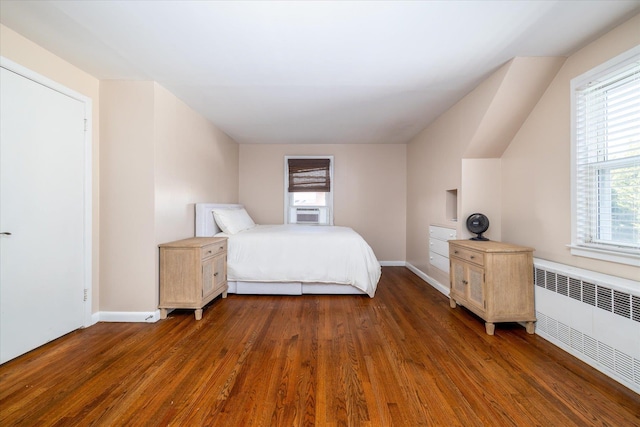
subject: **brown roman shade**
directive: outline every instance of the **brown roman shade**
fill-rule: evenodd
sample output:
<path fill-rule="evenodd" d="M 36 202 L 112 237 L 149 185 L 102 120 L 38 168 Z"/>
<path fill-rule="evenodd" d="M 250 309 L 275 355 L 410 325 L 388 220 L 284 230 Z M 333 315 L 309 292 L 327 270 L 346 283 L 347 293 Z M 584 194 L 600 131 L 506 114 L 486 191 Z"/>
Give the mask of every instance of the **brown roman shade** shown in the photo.
<path fill-rule="evenodd" d="M 289 181 L 288 192 L 331 192 L 330 171 L 330 159 L 326 158 L 303 159 L 299 158 L 295 159 L 288 159 Z"/>

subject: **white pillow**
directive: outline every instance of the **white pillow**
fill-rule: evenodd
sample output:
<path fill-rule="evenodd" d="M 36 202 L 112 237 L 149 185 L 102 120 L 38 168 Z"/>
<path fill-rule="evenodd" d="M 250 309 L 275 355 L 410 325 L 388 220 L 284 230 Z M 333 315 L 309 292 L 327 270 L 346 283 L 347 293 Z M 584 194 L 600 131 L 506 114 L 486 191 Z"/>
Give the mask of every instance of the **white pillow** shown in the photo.
<path fill-rule="evenodd" d="M 229 234 L 235 234 L 241 231 L 252 228 L 256 225 L 244 208 L 236 209 L 215 208 L 213 211 L 215 221 L 223 232 Z"/>

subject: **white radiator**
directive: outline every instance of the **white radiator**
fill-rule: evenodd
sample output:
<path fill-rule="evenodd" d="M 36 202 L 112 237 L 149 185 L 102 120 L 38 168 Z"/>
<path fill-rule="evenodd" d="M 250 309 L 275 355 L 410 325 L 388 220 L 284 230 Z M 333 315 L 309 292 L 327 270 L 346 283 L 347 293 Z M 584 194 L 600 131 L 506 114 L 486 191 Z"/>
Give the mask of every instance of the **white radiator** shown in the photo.
<path fill-rule="evenodd" d="M 640 393 L 640 283 L 629 280 L 542 260 L 535 259 L 534 264 L 535 298 L 537 321 L 535 333 L 551 342 L 638 393 Z"/>

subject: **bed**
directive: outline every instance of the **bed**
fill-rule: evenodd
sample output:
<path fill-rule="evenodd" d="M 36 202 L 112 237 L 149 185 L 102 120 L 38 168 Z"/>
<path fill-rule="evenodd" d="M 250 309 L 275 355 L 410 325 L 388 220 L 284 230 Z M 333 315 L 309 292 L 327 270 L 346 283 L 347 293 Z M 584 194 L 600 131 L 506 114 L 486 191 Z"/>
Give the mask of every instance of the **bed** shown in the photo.
<path fill-rule="evenodd" d="M 305 294 L 361 294 L 373 297 L 381 274 L 381 268 L 371 248 L 359 234 L 349 227 L 306 225 L 295 224 L 283 225 L 255 225 L 245 212 L 243 205 L 231 204 L 200 203 L 195 205 L 196 213 L 195 237 L 228 236 L 227 270 L 229 293 L 246 294 L 300 295 Z M 234 219 L 229 221 L 231 214 Z"/>

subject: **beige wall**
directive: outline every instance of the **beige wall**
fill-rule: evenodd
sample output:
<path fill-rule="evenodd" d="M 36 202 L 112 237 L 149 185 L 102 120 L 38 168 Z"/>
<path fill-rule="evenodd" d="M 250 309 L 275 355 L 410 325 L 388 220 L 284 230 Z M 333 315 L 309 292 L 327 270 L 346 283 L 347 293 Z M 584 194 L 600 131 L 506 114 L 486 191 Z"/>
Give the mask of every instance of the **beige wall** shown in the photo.
<path fill-rule="evenodd" d="M 154 287 L 155 276 L 154 161 L 154 82 L 143 82 L 102 81 L 100 93 L 101 99 L 101 206 L 102 210 L 101 221 L 101 281 L 100 310 L 110 312 L 152 311 L 154 298 L 158 294 Z"/>
<path fill-rule="evenodd" d="M 459 237 L 469 237 L 464 222 L 467 216 L 476 211 L 487 213 L 491 222 L 488 237 L 535 248 L 537 257 L 631 279 L 640 277 L 640 269 L 630 266 L 571 256 L 567 247 L 571 236 L 570 197 L 570 79 L 598 65 L 640 43 L 640 17 L 636 16 L 567 59 L 527 58 L 525 62 L 512 61 L 498 70 L 468 95 L 437 119 L 407 146 L 407 261 L 444 285 L 448 285 L 448 276 L 428 263 L 428 225 L 435 224 L 457 228 Z M 458 189 L 458 222 L 450 221 L 446 216 L 446 190 Z M 518 110 L 518 118 L 511 113 Z"/>
<path fill-rule="evenodd" d="M 114 312 L 154 312 L 158 307 L 158 243 L 194 236 L 194 204 L 203 201 L 220 200 L 236 203 L 238 196 L 238 146 L 235 142 L 157 83 L 133 81 L 102 81 L 101 85 L 102 157 L 102 240 L 101 311 Z"/>
<path fill-rule="evenodd" d="M 526 244 L 536 248 L 535 256 L 557 262 L 636 280 L 640 277 L 640 268 L 614 263 L 595 260 L 571 255 L 567 246 L 571 241 L 570 145 L 571 141 L 570 118 L 570 80 L 605 62 L 623 52 L 640 44 L 640 14 L 569 57 L 502 157 L 503 216 L 502 223 L 504 237 L 516 243 Z"/>
<path fill-rule="evenodd" d="M 491 159 L 462 159 L 461 174 L 461 191 L 459 199 L 459 210 L 463 213 L 458 220 L 460 224 L 458 237 L 466 239 L 475 235 L 467 230 L 464 222 L 469 215 L 476 212 L 484 213 L 490 219 L 490 227 L 484 236 L 492 240 L 502 241 L 501 228 L 501 204 L 502 196 L 501 173 L 502 169 L 500 159 L 489 158 Z"/>
<path fill-rule="evenodd" d="M 155 201 L 156 241 L 160 243 L 192 236 L 195 230 L 195 203 L 217 201 L 224 203 L 236 203 L 238 199 L 238 181 L 239 147 L 237 143 L 207 120 L 198 114 L 162 86 L 155 84 Z"/>
<path fill-rule="evenodd" d="M 448 284 L 448 278 L 445 273 L 429 264 L 429 225 L 435 225 L 458 228 L 458 223 L 446 217 L 446 195 L 448 190 L 457 190 L 459 207 L 462 195 L 461 182 L 461 160 L 465 147 L 465 138 L 461 136 L 465 106 L 459 103 L 437 120 L 408 145 L 407 150 L 407 238 L 406 261 L 443 284 Z M 458 219 L 464 214 L 458 208 Z"/>
<path fill-rule="evenodd" d="M 389 144 L 372 145 L 366 144 L 340 145 L 280 145 L 240 144 L 240 183 L 239 198 L 257 223 L 268 224 L 282 224 L 284 219 L 284 156 L 289 155 L 334 155 L 334 225 L 351 227 L 362 235 L 372 247 L 378 259 L 382 261 L 405 261 L 406 223 L 406 146 Z"/>
<path fill-rule="evenodd" d="M 99 310 L 99 280 L 100 262 L 99 255 L 100 233 L 99 223 L 100 219 L 100 170 L 99 166 L 100 152 L 99 134 L 100 130 L 99 121 L 100 104 L 99 99 L 99 80 L 49 52 L 5 26 L 0 25 L 0 55 L 77 92 L 92 99 L 92 214 L 92 313 Z"/>

